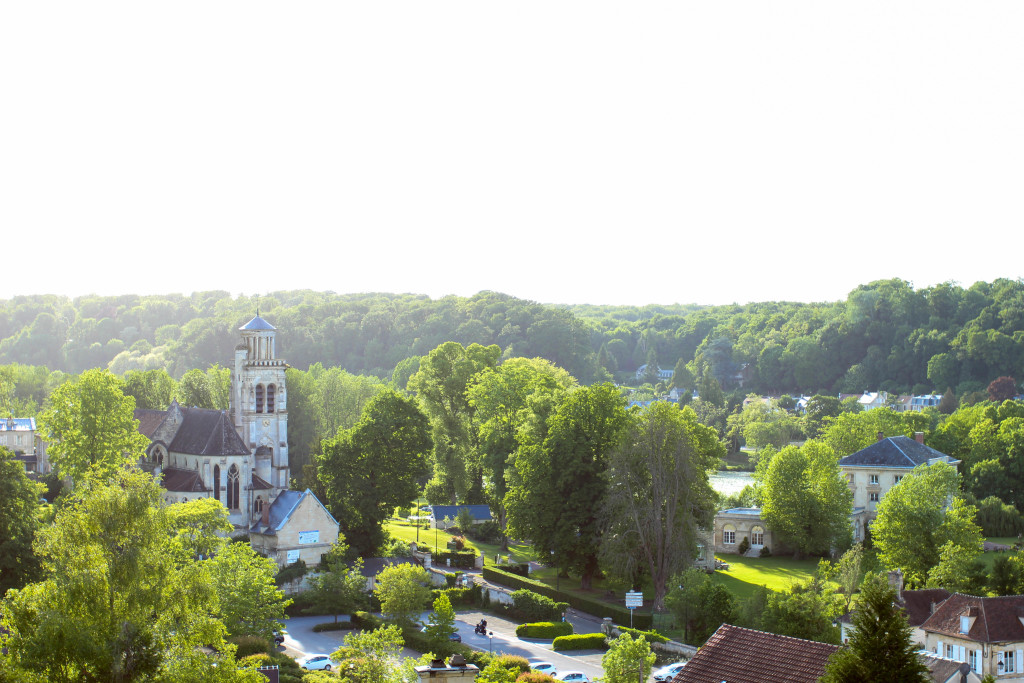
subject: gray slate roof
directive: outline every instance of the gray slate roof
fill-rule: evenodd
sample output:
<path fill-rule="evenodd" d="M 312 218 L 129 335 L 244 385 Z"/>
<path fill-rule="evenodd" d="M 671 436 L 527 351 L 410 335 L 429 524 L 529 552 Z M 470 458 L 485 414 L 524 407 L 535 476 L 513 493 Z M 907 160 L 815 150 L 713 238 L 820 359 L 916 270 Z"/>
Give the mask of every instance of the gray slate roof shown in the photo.
<path fill-rule="evenodd" d="M 956 461 L 945 454 L 905 436 L 896 436 L 884 438 L 859 451 L 840 459 L 839 466 L 858 466 L 912 468 L 925 464 L 934 459 L 940 459 L 951 463 Z"/>
<path fill-rule="evenodd" d="M 261 518 L 250 528 L 249 532 L 265 535 L 276 535 L 284 526 L 292 514 L 307 496 L 323 509 L 324 513 L 336 524 L 337 521 L 309 488 L 302 492 L 289 490 L 282 491 L 270 506 L 268 512 L 269 524 L 264 525 Z"/>
<path fill-rule="evenodd" d="M 258 315 L 257 315 L 238 329 L 241 331 L 273 330 L 276 330 L 276 328 Z"/>
<path fill-rule="evenodd" d="M 251 451 L 239 436 L 225 411 L 195 408 L 185 408 L 184 419 L 169 447 L 170 451 L 194 455 L 249 455 Z"/>
<path fill-rule="evenodd" d="M 492 516 L 489 506 L 485 505 L 459 505 L 455 506 L 449 505 L 445 506 L 437 505 L 433 505 L 431 513 L 436 520 L 442 520 L 446 517 L 456 520 L 461 509 L 467 509 L 475 520 L 491 520 Z"/>

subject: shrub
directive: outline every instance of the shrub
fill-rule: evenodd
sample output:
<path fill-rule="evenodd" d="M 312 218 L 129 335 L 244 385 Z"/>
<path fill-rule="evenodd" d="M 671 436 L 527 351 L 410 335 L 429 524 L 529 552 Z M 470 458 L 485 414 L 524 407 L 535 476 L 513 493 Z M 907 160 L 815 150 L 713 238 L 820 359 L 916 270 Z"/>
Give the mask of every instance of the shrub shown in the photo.
<path fill-rule="evenodd" d="M 273 646 L 267 639 L 256 636 L 238 636 L 227 639 L 237 646 L 236 657 L 241 658 L 260 653 L 268 654 L 273 650 Z"/>
<path fill-rule="evenodd" d="M 466 535 L 472 539 L 481 541 L 487 543 L 498 543 L 501 539 L 501 531 L 499 525 L 493 521 L 487 521 L 479 524 L 475 524 L 466 530 Z"/>
<path fill-rule="evenodd" d="M 561 636 L 574 634 L 572 623 L 559 621 L 557 622 L 541 622 L 521 624 L 516 629 L 516 636 L 526 638 L 551 639 Z"/>
<path fill-rule="evenodd" d="M 466 544 L 466 540 L 464 536 L 458 535 L 460 536 L 453 536 L 450 543 L 454 544 L 454 549 L 459 552 L 464 551 Z"/>
<path fill-rule="evenodd" d="M 354 626 L 362 630 L 375 630 L 384 625 L 383 620 L 375 615 L 362 611 L 356 611 L 351 617 L 351 621 Z"/>
<path fill-rule="evenodd" d="M 528 660 L 523 656 L 507 654 L 503 654 L 493 659 L 502 667 L 508 669 L 518 668 L 521 673 L 528 673 L 531 669 Z"/>
<path fill-rule="evenodd" d="M 475 584 L 468 588 L 456 588 L 436 589 L 432 590 L 432 595 L 431 600 L 434 600 L 443 593 L 447 595 L 450 601 L 453 606 L 482 606 L 483 602 L 482 598 L 483 592 L 479 585 Z"/>
<path fill-rule="evenodd" d="M 527 589 L 522 589 L 512 592 L 513 608 L 523 619 L 530 621 L 552 621 L 559 620 L 568 608 L 568 604 L 563 602 L 556 602 L 550 598 Z"/>
<path fill-rule="evenodd" d="M 771 552 L 769 547 L 767 546 L 763 546 L 760 551 L 760 552 L 759 556 L 763 558 L 765 557 L 769 557 L 771 556 Z"/>
<path fill-rule="evenodd" d="M 472 649 L 467 646 L 463 646 L 464 650 L 462 653 L 468 663 L 478 666 L 481 670 L 491 663 L 494 657 L 491 653 Z"/>
<path fill-rule="evenodd" d="M 405 518 L 410 516 L 410 507 L 404 507 L 400 506 L 395 508 L 394 516 L 398 518 Z"/>
<path fill-rule="evenodd" d="M 314 625 L 312 630 L 315 632 L 333 631 L 342 630 L 348 630 L 356 628 L 352 621 L 340 621 L 338 622 L 327 622 Z"/>
<path fill-rule="evenodd" d="M 750 547 L 750 543 L 748 537 L 745 536 L 739 545 L 738 550 L 740 555 L 745 555 L 747 551 L 748 551 Z"/>
<path fill-rule="evenodd" d="M 643 636 L 648 643 L 652 643 L 656 642 L 661 643 L 668 643 L 670 639 L 655 631 L 647 631 L 621 626 L 616 627 L 622 632 L 630 634 L 635 639 L 641 636 Z"/>
<path fill-rule="evenodd" d="M 275 579 L 275 583 L 279 586 L 302 577 L 307 573 L 306 563 L 300 559 L 293 563 L 289 564 L 279 570 Z"/>
<path fill-rule="evenodd" d="M 513 563 L 503 567 L 504 570 L 523 577 L 529 577 L 529 563 Z"/>
<path fill-rule="evenodd" d="M 556 679 L 549 675 L 544 673 L 531 671 L 526 673 L 520 674 L 516 680 L 517 683 L 557 683 Z"/>
<path fill-rule="evenodd" d="M 527 588 L 545 596 L 567 602 L 570 606 L 598 617 L 610 617 L 617 623 L 630 623 L 630 612 L 623 606 L 612 604 L 599 600 L 557 590 L 553 587 L 542 582 L 527 578 L 520 577 L 495 567 L 485 566 L 482 572 L 484 578 L 490 582 L 514 588 Z M 650 628 L 652 624 L 652 615 L 648 612 L 642 612 L 634 610 L 633 621 L 634 625 L 641 628 Z"/>
<path fill-rule="evenodd" d="M 591 634 L 582 634 L 561 636 L 554 639 L 552 643 L 552 649 L 556 651 L 573 650 L 598 649 L 605 649 L 606 645 L 606 639 L 603 633 L 593 633 Z"/>
<path fill-rule="evenodd" d="M 444 574 L 447 586 L 451 588 L 451 587 L 455 587 L 460 572 L 449 572 Z"/>
<path fill-rule="evenodd" d="M 447 566 L 450 559 L 450 566 L 455 568 L 468 569 L 474 568 L 477 556 L 476 551 L 444 551 L 432 554 L 432 564 L 438 568 Z"/>
<path fill-rule="evenodd" d="M 267 653 L 258 653 L 238 658 L 239 664 L 253 664 L 258 667 L 267 666 L 273 664 L 271 656 Z"/>

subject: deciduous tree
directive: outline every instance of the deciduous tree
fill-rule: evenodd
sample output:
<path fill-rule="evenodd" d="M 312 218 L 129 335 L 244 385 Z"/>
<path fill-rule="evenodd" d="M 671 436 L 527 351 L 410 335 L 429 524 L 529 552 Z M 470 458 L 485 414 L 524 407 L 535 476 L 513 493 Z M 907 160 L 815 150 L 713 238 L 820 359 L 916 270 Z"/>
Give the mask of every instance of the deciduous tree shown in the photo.
<path fill-rule="evenodd" d="M 218 612 L 227 631 L 231 636 L 252 635 L 269 639 L 285 615 L 284 610 L 292 602 L 276 585 L 274 580 L 277 573 L 277 567 L 273 560 L 256 554 L 247 542 L 229 543 L 212 558 L 206 561 L 213 587 L 217 594 L 219 606 Z"/>
<path fill-rule="evenodd" d="M 649 677 L 657 656 L 651 651 L 650 646 L 642 635 L 634 639 L 629 633 L 624 633 L 608 643 L 608 649 L 603 656 L 601 663 L 604 674 L 604 680 L 608 683 L 632 683 L 638 680 L 646 681 Z"/>
<path fill-rule="evenodd" d="M 606 566 L 619 575 L 633 577 L 639 568 L 649 573 L 654 587 L 654 609 L 662 610 L 669 578 L 693 563 L 701 530 L 711 527 L 717 496 L 709 485 L 708 472 L 717 467 L 724 450 L 712 429 L 700 424 L 691 408 L 678 409 L 673 403 L 658 401 L 633 417 L 609 456 L 608 493 L 603 510 L 605 530 L 601 546 L 601 557 Z"/>
<path fill-rule="evenodd" d="M 387 567 L 377 576 L 374 592 L 380 601 L 382 613 L 387 617 L 401 622 L 410 623 L 427 605 L 430 598 L 429 578 L 424 568 L 411 564 L 400 564 Z"/>
<path fill-rule="evenodd" d="M 0 598 L 11 588 L 19 588 L 38 577 L 40 569 L 39 562 L 32 547 L 35 534 L 41 523 L 42 508 L 40 501 L 44 487 L 28 478 L 22 466 L 6 448 L 0 447 Z"/>
<path fill-rule="evenodd" d="M 432 640 L 438 643 L 447 644 L 450 636 L 458 631 L 455 624 L 456 615 L 449 598 L 447 594 L 442 593 L 433 601 L 433 610 L 429 617 L 426 629 L 426 635 Z"/>
<path fill-rule="evenodd" d="M 40 418 L 40 427 L 48 444 L 48 453 L 53 466 L 65 477 L 70 477 L 77 486 L 91 479 L 104 480 L 128 464 L 137 461 L 149 440 L 138 431 L 138 422 L 133 415 L 135 403 L 133 398 L 124 395 L 122 380 L 104 370 L 88 370 L 76 381 L 63 384 L 52 393 L 47 406 Z"/>

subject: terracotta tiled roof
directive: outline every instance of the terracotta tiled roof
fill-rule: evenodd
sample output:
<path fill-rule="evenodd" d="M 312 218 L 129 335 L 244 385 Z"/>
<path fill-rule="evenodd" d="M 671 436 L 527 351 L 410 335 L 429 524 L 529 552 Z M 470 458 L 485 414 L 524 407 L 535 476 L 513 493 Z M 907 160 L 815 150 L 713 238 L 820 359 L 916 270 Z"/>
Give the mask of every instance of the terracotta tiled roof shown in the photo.
<path fill-rule="evenodd" d="M 932 614 L 932 604 L 938 606 L 950 597 L 951 593 L 944 589 L 903 590 L 902 594 L 903 601 L 901 605 L 910 626 L 917 627 L 924 623 Z"/>
<path fill-rule="evenodd" d="M 928 669 L 932 680 L 943 683 L 951 680 L 956 681 L 967 680 L 966 676 L 972 672 L 968 664 L 938 657 L 929 653 L 923 653 L 919 656 Z"/>
<path fill-rule="evenodd" d="M 674 679 L 672 683 L 717 683 L 724 680 L 731 683 L 815 683 L 823 674 L 828 657 L 837 650 L 838 646 L 768 633 L 723 624 L 711 637 Z"/>
<path fill-rule="evenodd" d="M 924 630 L 942 635 L 948 635 L 984 643 L 1015 642 L 1024 642 L 1024 626 L 1019 619 L 1024 616 L 1024 596 L 984 597 L 971 596 L 955 593 L 937 607 L 936 611 L 920 626 Z M 960 633 L 960 616 L 972 616 L 974 620 L 967 634 Z"/>
<path fill-rule="evenodd" d="M 135 419 L 139 420 L 139 432 L 152 439 L 154 433 L 166 416 L 166 411 L 142 409 L 134 409 L 134 415 Z"/>
<path fill-rule="evenodd" d="M 239 436 L 225 411 L 195 408 L 185 408 L 184 419 L 169 447 L 169 451 L 194 455 L 248 455 L 252 453 Z"/>

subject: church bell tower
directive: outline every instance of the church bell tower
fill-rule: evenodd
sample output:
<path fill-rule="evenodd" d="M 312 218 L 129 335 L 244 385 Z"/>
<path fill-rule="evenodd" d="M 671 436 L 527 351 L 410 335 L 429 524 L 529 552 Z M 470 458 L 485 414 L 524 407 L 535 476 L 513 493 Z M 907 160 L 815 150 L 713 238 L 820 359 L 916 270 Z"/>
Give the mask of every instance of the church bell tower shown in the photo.
<path fill-rule="evenodd" d="M 285 372 L 288 366 L 284 360 L 277 357 L 275 340 L 276 328 L 261 317 L 257 310 L 257 315 L 240 328 L 242 342 L 236 346 L 231 391 L 231 414 L 235 427 L 242 439 L 252 451 L 254 473 L 273 487 L 273 497 L 289 487 L 290 475 L 287 436 L 287 401 Z"/>

